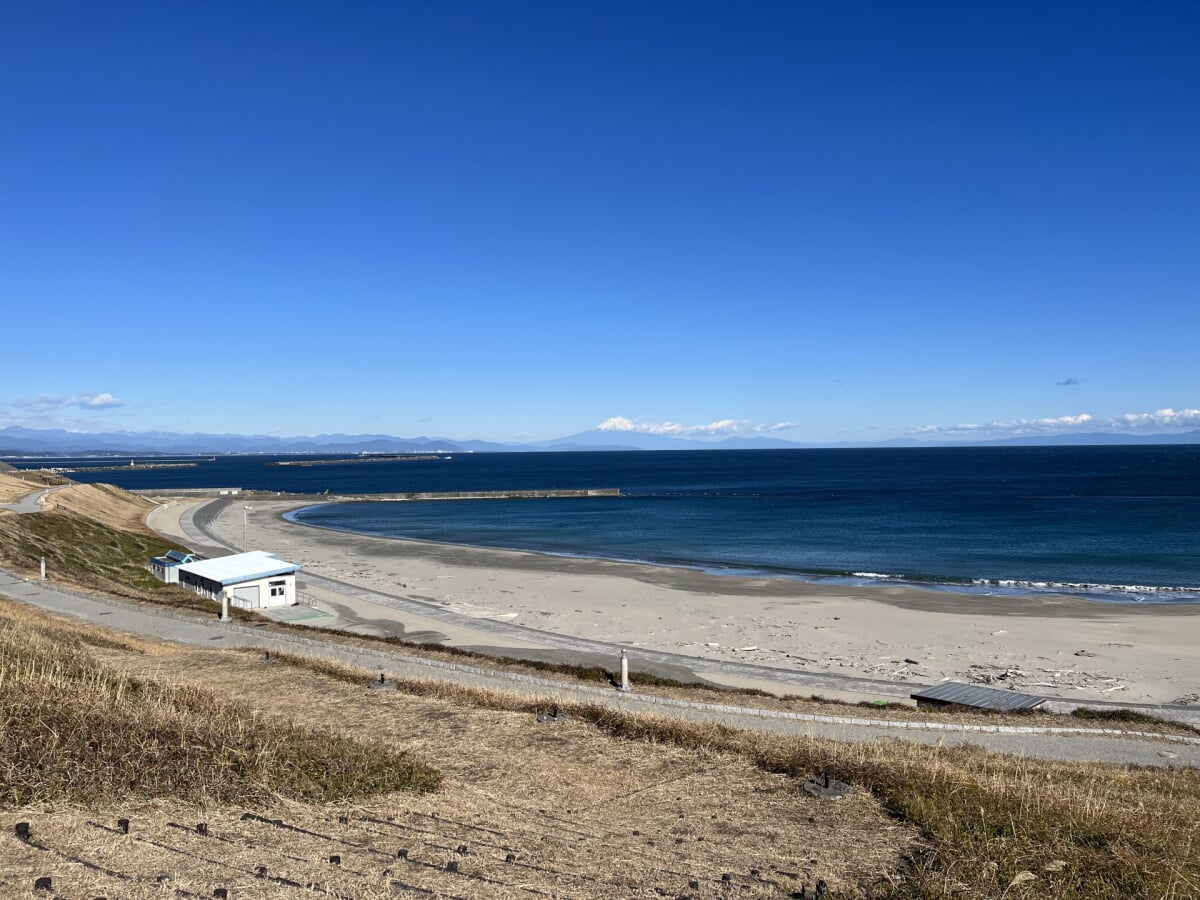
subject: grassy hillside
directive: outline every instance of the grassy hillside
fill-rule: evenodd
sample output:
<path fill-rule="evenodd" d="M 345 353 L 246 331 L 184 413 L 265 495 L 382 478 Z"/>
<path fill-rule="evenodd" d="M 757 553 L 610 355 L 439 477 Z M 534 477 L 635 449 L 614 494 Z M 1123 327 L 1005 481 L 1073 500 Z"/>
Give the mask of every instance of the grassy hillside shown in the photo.
<path fill-rule="evenodd" d="M 171 549 L 183 549 L 162 538 L 145 533 L 123 531 L 68 512 L 50 511 L 31 515 L 0 517 L 0 563 L 31 574 L 36 572 L 43 557 L 53 578 L 95 587 L 123 596 L 135 597 L 142 594 L 191 593 L 162 583 L 147 568 L 150 559 Z"/>
<path fill-rule="evenodd" d="M 187 801 L 248 802 L 278 795 L 304 801 L 321 802 L 401 790 L 432 790 L 439 782 L 439 773 L 409 755 L 368 746 L 341 736 L 268 718 L 193 687 L 176 687 L 128 677 L 103 666 L 89 653 L 87 642 L 138 648 L 138 643 L 93 637 L 87 629 L 51 621 L 13 603 L 0 604 L 0 761 L 0 807 L 49 802 L 93 804 L 103 800 L 166 797 Z"/>

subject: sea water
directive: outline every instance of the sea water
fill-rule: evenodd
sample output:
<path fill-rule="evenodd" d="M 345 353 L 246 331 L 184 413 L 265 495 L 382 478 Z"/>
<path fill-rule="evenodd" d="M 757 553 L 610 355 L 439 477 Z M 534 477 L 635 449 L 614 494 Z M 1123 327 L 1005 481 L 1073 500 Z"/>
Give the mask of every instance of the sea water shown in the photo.
<path fill-rule="evenodd" d="M 196 467 L 79 473 L 71 477 L 138 488 L 234 486 L 257 490 L 342 493 L 593 488 L 620 488 L 620 498 L 315 504 L 292 514 L 301 523 L 375 535 L 695 567 L 717 572 L 758 573 L 847 583 L 906 582 L 982 593 L 1064 591 L 1103 600 L 1135 602 L 1200 602 L 1200 446 L 926 448 L 744 451 L 441 454 L 434 461 L 350 462 L 301 467 L 271 465 L 289 457 L 235 456 L 198 460 Z"/>

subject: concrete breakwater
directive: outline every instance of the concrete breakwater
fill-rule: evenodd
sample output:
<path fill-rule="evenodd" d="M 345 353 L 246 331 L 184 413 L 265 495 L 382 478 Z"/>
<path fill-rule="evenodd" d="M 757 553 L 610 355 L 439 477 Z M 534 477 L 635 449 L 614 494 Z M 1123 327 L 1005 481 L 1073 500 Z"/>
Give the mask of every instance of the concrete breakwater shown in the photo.
<path fill-rule="evenodd" d="M 134 463 L 126 465 L 60 467 L 44 468 L 37 471 L 44 471 L 56 474 L 66 474 L 108 472 L 121 472 L 138 471 L 152 469 L 172 469 L 195 468 L 199 464 L 195 462 Z"/>
<path fill-rule="evenodd" d="M 576 498 L 597 497 L 621 497 L 619 488 L 600 488 L 598 489 L 555 489 L 533 490 L 480 491 L 434 492 L 382 493 L 350 495 L 326 495 L 330 501 L 418 501 L 463 500 L 528 499 Z"/>
<path fill-rule="evenodd" d="M 275 492 L 226 487 L 220 488 L 139 489 L 132 492 L 143 496 L 158 497 L 237 497 L 243 499 L 276 500 L 310 500 L 316 502 L 410 502 L 454 500 L 556 499 L 560 498 L 621 497 L 620 488 L 513 490 L 487 491 L 372 493 L 347 494 Z"/>
<path fill-rule="evenodd" d="M 308 467 L 326 465 L 335 465 L 369 463 L 427 461 L 435 461 L 443 458 L 436 454 L 410 454 L 408 455 L 392 455 L 364 456 L 330 459 L 304 460 L 287 460 L 268 463 L 268 465 L 283 467 Z"/>

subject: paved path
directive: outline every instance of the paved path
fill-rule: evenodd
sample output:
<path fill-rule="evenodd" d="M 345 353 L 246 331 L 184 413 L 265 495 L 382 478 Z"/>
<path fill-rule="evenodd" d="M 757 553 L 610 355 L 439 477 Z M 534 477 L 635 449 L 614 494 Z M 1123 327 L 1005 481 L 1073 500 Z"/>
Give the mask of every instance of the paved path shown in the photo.
<path fill-rule="evenodd" d="M 1042 758 L 1162 766 L 1200 766 L 1200 738 L 1168 738 L 1153 735 L 1131 736 L 1095 729 L 962 725 L 893 721 L 760 710 L 721 704 L 680 701 L 581 685 L 398 654 L 384 650 L 350 647 L 306 636 L 277 633 L 253 627 L 148 608 L 30 581 L 0 568 L 0 594 L 22 602 L 126 632 L 208 648 L 252 647 L 279 652 L 298 653 L 407 678 L 431 678 L 469 686 L 515 692 L 559 703 L 578 702 L 762 731 L 860 741 L 898 739 L 929 744 L 976 744 L 995 751 Z"/>
<path fill-rule="evenodd" d="M 42 511 L 45 497 L 58 490 L 62 490 L 63 485 L 39 490 L 23 496 L 15 503 L 0 503 L 0 509 L 8 510 L 20 514 L 30 514 Z"/>

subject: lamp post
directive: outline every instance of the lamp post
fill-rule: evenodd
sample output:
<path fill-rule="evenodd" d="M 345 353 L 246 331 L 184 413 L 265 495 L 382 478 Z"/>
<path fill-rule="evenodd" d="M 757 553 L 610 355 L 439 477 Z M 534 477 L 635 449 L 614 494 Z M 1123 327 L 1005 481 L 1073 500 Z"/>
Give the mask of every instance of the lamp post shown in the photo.
<path fill-rule="evenodd" d="M 247 538 L 248 516 L 249 511 L 252 511 L 252 506 L 246 504 L 243 508 L 243 539 L 242 548 L 243 552 L 247 552 Z"/>

